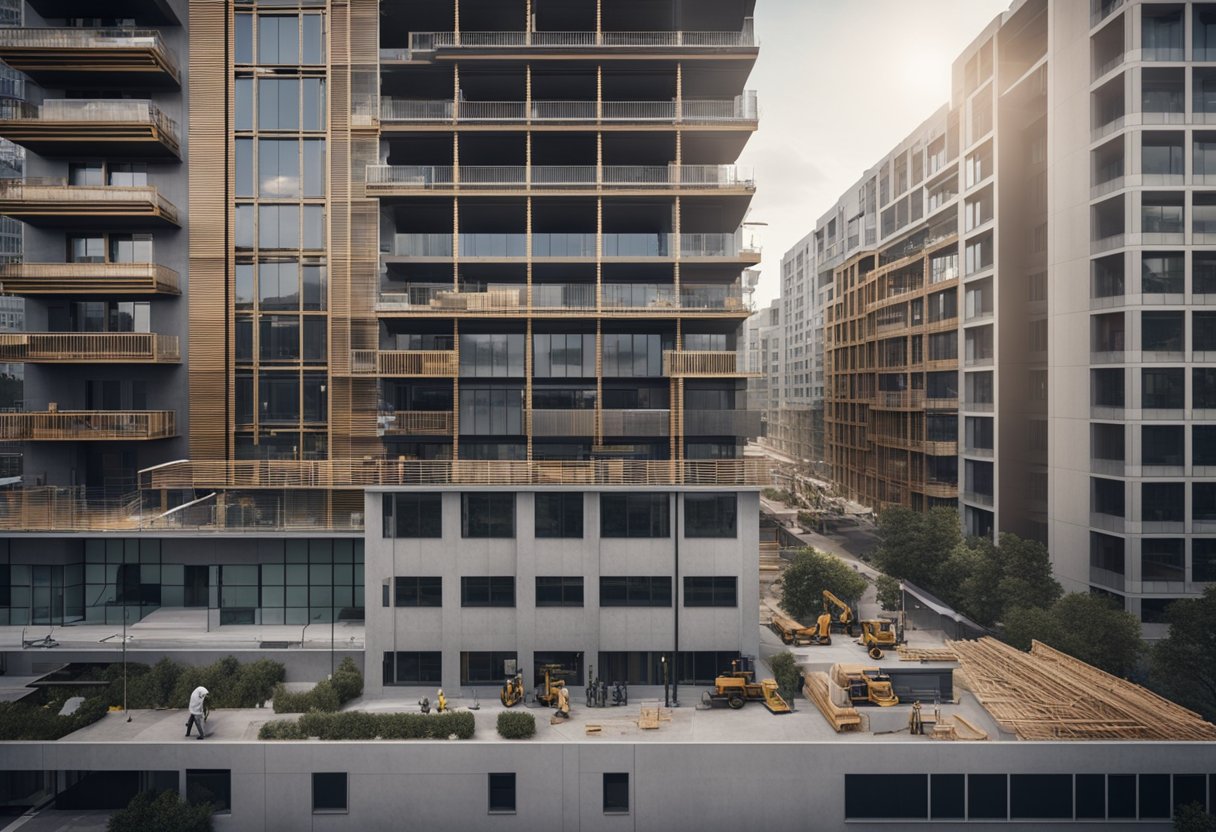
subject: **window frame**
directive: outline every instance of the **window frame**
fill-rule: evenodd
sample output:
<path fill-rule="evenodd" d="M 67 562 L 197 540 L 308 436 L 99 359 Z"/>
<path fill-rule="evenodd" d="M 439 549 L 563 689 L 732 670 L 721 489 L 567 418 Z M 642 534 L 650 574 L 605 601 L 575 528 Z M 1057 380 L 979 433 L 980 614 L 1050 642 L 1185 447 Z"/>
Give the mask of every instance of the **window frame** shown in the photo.
<path fill-rule="evenodd" d="M 494 491 L 490 492 L 461 492 L 461 536 L 465 539 L 514 539 L 516 535 L 516 516 L 517 502 L 515 493 L 506 491 Z M 492 516 L 495 511 L 501 511 L 509 502 L 509 530 L 505 526 L 504 518 Z M 504 505 L 494 507 L 496 501 L 502 501 Z M 480 517 L 474 511 L 484 512 Z"/>
<path fill-rule="evenodd" d="M 312 787 L 311 792 L 312 814 L 349 814 L 349 777 L 348 772 L 314 772 L 312 774 Z M 342 806 L 318 806 L 318 778 L 332 778 L 341 776 L 342 796 Z"/>
<path fill-rule="evenodd" d="M 442 576 L 394 576 L 393 583 L 393 606 L 397 608 L 439 608 L 443 606 Z"/>
<path fill-rule="evenodd" d="M 734 539 L 738 537 L 738 494 L 734 492 L 708 492 L 706 493 L 685 493 L 682 498 L 684 517 L 683 537 L 688 538 L 725 539 Z M 692 516 L 709 511 L 713 514 L 710 524 L 704 524 L 705 518 Z M 729 509 L 724 508 L 729 502 Z"/>
<path fill-rule="evenodd" d="M 534 536 L 538 539 L 583 539 L 585 535 L 585 494 L 581 492 L 535 492 L 534 497 Z M 557 502 L 556 530 L 548 521 L 543 526 L 541 521 L 542 503 Z M 576 522 L 572 516 L 575 506 L 578 513 Z"/>
<path fill-rule="evenodd" d="M 486 608 L 513 608 L 517 606 L 516 577 L 512 576 L 461 576 L 461 608 L 481 607 Z M 510 590 L 510 602 L 505 604 L 503 595 L 509 582 Z M 482 596 L 482 582 L 484 582 L 484 601 L 479 596 L 470 601 L 470 595 Z"/>
<path fill-rule="evenodd" d="M 630 778 L 628 772 L 602 772 L 602 809 L 604 815 L 630 815 Z M 623 787 L 623 806 L 620 801 L 621 795 L 619 791 Z M 613 798 L 610 802 L 610 788 Z"/>
<path fill-rule="evenodd" d="M 585 589 L 583 576 L 539 576 L 535 576 L 535 606 L 549 608 L 582 608 L 585 604 Z M 543 588 L 546 594 L 556 590 L 558 598 L 550 600 L 542 600 L 542 581 L 548 585 Z M 577 595 L 577 600 L 572 596 Z"/>
<path fill-rule="evenodd" d="M 517 780 L 515 772 L 488 772 L 487 777 L 487 814 L 517 814 Z M 509 787 L 510 793 L 510 807 L 503 805 L 495 806 L 495 800 L 496 788 L 500 795 Z M 496 786 L 496 778 L 499 778 Z"/>

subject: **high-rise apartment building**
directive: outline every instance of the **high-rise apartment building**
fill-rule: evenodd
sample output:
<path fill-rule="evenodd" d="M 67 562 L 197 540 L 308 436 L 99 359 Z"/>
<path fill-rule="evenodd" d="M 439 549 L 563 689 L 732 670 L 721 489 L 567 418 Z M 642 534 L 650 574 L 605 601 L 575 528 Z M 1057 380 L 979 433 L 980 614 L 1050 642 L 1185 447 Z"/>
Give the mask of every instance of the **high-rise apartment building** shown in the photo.
<path fill-rule="evenodd" d="M 874 506 L 959 504 L 966 533 L 983 535 L 1007 531 L 1048 543 L 1057 575 L 1069 589 L 1108 593 L 1142 616 L 1148 636 L 1160 634 L 1164 606 L 1216 580 L 1216 488 L 1208 484 L 1216 430 L 1208 426 L 1215 371 L 1205 366 L 1216 317 L 1208 310 L 1210 268 L 1207 178 L 1209 102 L 1209 37 L 1216 43 L 1216 5 L 1206 3 L 1020 0 L 982 32 L 954 62 L 952 100 L 864 175 L 816 225 L 814 260 L 800 284 L 782 286 L 782 303 L 793 303 L 817 281 L 836 285 L 825 324 L 827 453 L 833 477 L 848 495 Z"/>
<path fill-rule="evenodd" d="M 0 359 L 27 363 L 26 412 L 0 414 L 4 438 L 21 442 L 42 487 L 1 493 L 12 604 L 3 611 L 12 624 L 134 621 L 161 608 L 198 608 L 209 626 L 366 622 L 370 684 L 500 684 L 507 665 L 609 666 L 616 679 L 659 684 L 661 660 L 674 663 L 673 681 L 712 678 L 724 655 L 757 651 L 756 527 L 763 463 L 742 459 L 745 440 L 759 432 L 760 413 L 749 408 L 736 334 L 749 313 L 740 274 L 760 257 L 740 231 L 755 185 L 733 164 L 757 124 L 756 96 L 743 88 L 756 57 L 749 0 L 637 3 L 606 0 L 476 0 L 400 3 L 375 0 L 129 0 L 98 13 L 89 0 L 28 0 L 24 28 L 0 30 L 0 56 L 38 85 L 29 104 L 0 121 L 0 132 L 28 150 L 28 179 L 0 185 L 0 212 L 26 222 L 26 262 L 0 267 L 3 289 L 28 298 L 26 334 L 0 344 Z"/>

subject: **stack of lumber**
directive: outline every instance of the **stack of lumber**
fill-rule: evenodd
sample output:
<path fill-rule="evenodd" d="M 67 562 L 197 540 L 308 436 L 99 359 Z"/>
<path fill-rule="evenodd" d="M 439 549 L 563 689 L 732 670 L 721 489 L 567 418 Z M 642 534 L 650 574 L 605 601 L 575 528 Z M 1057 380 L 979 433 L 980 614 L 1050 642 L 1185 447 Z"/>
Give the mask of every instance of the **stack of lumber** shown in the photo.
<path fill-rule="evenodd" d="M 897 650 L 900 661 L 915 661 L 919 662 L 932 661 L 956 661 L 957 657 L 954 650 L 950 647 L 910 647 L 906 645 L 898 645 Z"/>
<path fill-rule="evenodd" d="M 971 690 L 1002 728 L 1024 740 L 1099 739 L 1179 741 L 1216 741 L 1216 727 L 1197 714 L 1132 683 L 1109 674 L 1036 641 L 1028 654 L 990 638 L 952 643 Z"/>
<path fill-rule="evenodd" d="M 837 685 L 833 684 L 826 673 L 817 671 L 806 674 L 803 689 L 804 695 L 816 706 L 836 732 L 860 730 L 861 718 L 857 710 L 853 708 L 844 690 Z"/>
<path fill-rule="evenodd" d="M 988 739 L 988 734 L 980 728 L 976 726 L 960 714 L 954 714 L 935 723 L 930 735 L 930 739 L 941 740 L 959 740 L 976 741 Z"/>
<path fill-rule="evenodd" d="M 672 717 L 670 708 L 654 707 L 641 707 L 637 724 L 640 729 L 647 730 L 658 730 L 662 721 L 670 722 Z"/>

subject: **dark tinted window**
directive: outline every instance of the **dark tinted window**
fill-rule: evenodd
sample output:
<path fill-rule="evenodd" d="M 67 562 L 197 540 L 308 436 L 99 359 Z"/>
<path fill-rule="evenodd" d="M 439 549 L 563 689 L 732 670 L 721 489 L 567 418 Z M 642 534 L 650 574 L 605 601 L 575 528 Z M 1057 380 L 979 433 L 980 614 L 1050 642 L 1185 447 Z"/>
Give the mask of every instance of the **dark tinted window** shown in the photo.
<path fill-rule="evenodd" d="M 461 653 L 461 684 L 490 684 L 501 685 L 507 676 L 506 665 L 507 661 L 517 661 L 517 653 L 513 651 L 473 651 Z"/>
<path fill-rule="evenodd" d="M 1201 774 L 1174 774 L 1173 779 L 1173 804 L 1176 810 L 1180 807 L 1195 803 L 1206 810 L 1209 804 L 1206 799 L 1206 777 Z"/>
<path fill-rule="evenodd" d="M 932 774 L 931 779 L 931 819 L 960 819 L 965 817 L 965 774 Z"/>
<path fill-rule="evenodd" d="M 583 538 L 583 517 L 584 495 L 580 493 L 561 492 L 557 493 L 537 492 L 535 496 L 535 536 L 539 538 Z"/>
<path fill-rule="evenodd" d="M 583 577 L 557 577 L 537 576 L 536 581 L 536 593 L 535 606 L 540 607 L 582 607 L 584 602 Z"/>
<path fill-rule="evenodd" d="M 384 674 L 385 684 L 440 684 L 442 677 L 442 655 L 440 651 L 402 651 L 397 653 L 385 652 L 384 657 Z"/>
<path fill-rule="evenodd" d="M 515 494 L 507 492 L 489 492 L 485 493 L 462 493 L 462 537 L 467 538 L 513 538 L 515 534 Z"/>
<path fill-rule="evenodd" d="M 400 493 L 398 494 L 385 494 L 382 501 L 383 511 L 383 536 L 387 538 L 442 538 L 442 495 L 437 493 Z"/>
<path fill-rule="evenodd" d="M 1076 815 L 1077 819 L 1105 819 L 1106 796 L 1105 791 L 1106 786 L 1104 774 L 1079 774 L 1075 776 Z"/>
<path fill-rule="evenodd" d="M 735 538 L 737 533 L 737 499 L 735 494 L 689 494 L 684 495 L 685 519 L 684 536 L 688 538 Z"/>
<path fill-rule="evenodd" d="M 463 607 L 515 607 L 515 580 L 513 576 L 477 576 L 477 577 L 461 577 L 461 601 Z"/>
<path fill-rule="evenodd" d="M 845 774 L 845 815 L 847 819 L 928 819 L 928 799 L 927 774 Z"/>
<path fill-rule="evenodd" d="M 976 775 L 968 775 L 968 814 L 971 819 L 1005 819 L 1007 815 L 1007 777 L 1003 774 L 996 775 L 990 774 Z"/>
<path fill-rule="evenodd" d="M 347 772 L 314 772 L 312 776 L 312 799 L 314 812 L 337 812 L 346 811 L 348 807 L 347 796 Z"/>
<path fill-rule="evenodd" d="M 726 577 L 716 576 L 712 577 L 684 577 L 684 607 L 737 607 L 737 580 L 734 576 Z"/>
<path fill-rule="evenodd" d="M 629 773 L 614 773 L 604 772 L 603 777 L 603 812 L 608 813 L 629 813 Z"/>
<path fill-rule="evenodd" d="M 1165 774 L 1140 774 L 1139 779 L 1139 815 L 1140 819 L 1159 818 L 1169 818 L 1171 814 L 1170 797 L 1170 776 Z"/>
<path fill-rule="evenodd" d="M 195 804 L 210 803 L 216 812 L 226 812 L 231 810 L 231 772 L 227 769 L 186 769 L 186 799 L 188 803 Z"/>
<path fill-rule="evenodd" d="M 669 498 L 666 493 L 651 494 L 601 494 L 600 501 L 601 536 L 608 538 L 657 538 L 669 536 Z"/>
<path fill-rule="evenodd" d="M 1073 791 L 1072 776 L 1065 774 L 1013 774 L 1010 778 L 1010 815 L 1012 819 L 1071 819 L 1073 815 Z"/>
<path fill-rule="evenodd" d="M 1185 514 L 1185 485 L 1181 483 L 1144 482 L 1142 486 L 1142 520 L 1148 522 L 1183 522 Z"/>
<path fill-rule="evenodd" d="M 1112 819 L 1121 818 L 1136 818 L 1136 775 L 1108 775 L 1107 796 L 1108 817 Z"/>
<path fill-rule="evenodd" d="M 1185 390 L 1185 377 L 1183 368 L 1163 368 L 1161 369 L 1142 369 L 1142 407 L 1146 409 L 1180 409 L 1184 408 Z"/>
<path fill-rule="evenodd" d="M 516 808 L 515 773 L 489 773 L 488 778 L 489 812 L 514 812 Z"/>
<path fill-rule="evenodd" d="M 672 602 L 671 591 L 671 578 L 667 576 L 639 576 L 635 577 L 600 577 L 600 607 L 621 606 L 641 606 L 670 607 Z"/>
<path fill-rule="evenodd" d="M 442 607 L 442 577 L 423 577 L 405 576 L 395 578 L 395 606 L 400 607 Z"/>

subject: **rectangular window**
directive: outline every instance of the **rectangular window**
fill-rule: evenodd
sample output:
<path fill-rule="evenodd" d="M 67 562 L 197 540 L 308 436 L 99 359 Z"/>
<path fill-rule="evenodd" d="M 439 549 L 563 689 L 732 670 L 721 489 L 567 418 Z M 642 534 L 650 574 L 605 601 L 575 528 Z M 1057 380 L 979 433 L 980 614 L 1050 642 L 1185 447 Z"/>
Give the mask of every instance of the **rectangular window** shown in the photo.
<path fill-rule="evenodd" d="M 970 774 L 968 778 L 968 816 L 972 819 L 1008 819 L 1007 789 L 1007 776 L 1003 774 Z"/>
<path fill-rule="evenodd" d="M 1077 819 L 1105 819 L 1106 790 L 1105 776 L 1101 774 L 1076 774 L 1075 779 L 1075 802 Z"/>
<path fill-rule="evenodd" d="M 672 585 L 670 576 L 612 576 L 600 578 L 600 607 L 670 607 L 672 603 Z"/>
<path fill-rule="evenodd" d="M 384 685 L 395 685 L 442 684 L 442 655 L 440 651 L 406 652 L 386 652 L 383 659 Z"/>
<path fill-rule="evenodd" d="M 186 801 L 192 805 L 211 804 L 215 812 L 231 812 L 231 771 L 227 769 L 187 769 L 185 778 L 186 784 Z"/>
<path fill-rule="evenodd" d="M 442 607 L 442 577 L 400 576 L 394 578 L 394 587 L 395 607 Z"/>
<path fill-rule="evenodd" d="M 600 494 L 601 536 L 607 538 L 661 538 L 670 536 L 669 520 L 670 502 L 666 493 L 640 494 Z"/>
<path fill-rule="evenodd" d="M 516 773 L 489 773 L 488 778 L 488 797 L 489 813 L 514 813 L 516 809 Z"/>
<path fill-rule="evenodd" d="M 603 811 L 607 814 L 629 814 L 629 773 L 616 773 L 604 772 L 603 777 Z"/>
<path fill-rule="evenodd" d="M 517 652 L 512 651 L 475 651 L 461 653 L 461 684 L 476 685 L 484 684 L 501 685 L 504 679 L 513 674 L 518 668 Z"/>
<path fill-rule="evenodd" d="M 535 606 L 540 607 L 584 607 L 584 581 L 582 577 L 548 576 L 536 576 L 536 593 Z"/>
<path fill-rule="evenodd" d="M 926 774 L 845 774 L 845 818 L 851 820 L 881 819 L 924 820 L 929 816 L 927 778 Z"/>
<path fill-rule="evenodd" d="M 348 776 L 346 772 L 313 772 L 312 777 L 312 813 L 345 813 L 348 809 Z"/>
<path fill-rule="evenodd" d="M 713 577 L 684 577 L 684 607 L 737 607 L 737 577 L 715 576 Z"/>
<path fill-rule="evenodd" d="M 534 494 L 535 516 L 535 537 L 540 538 L 580 538 L 584 536 L 583 523 L 584 494 L 580 492 L 538 492 Z"/>
<path fill-rule="evenodd" d="M 737 495 L 733 493 L 719 494 L 686 493 L 684 497 L 685 521 L 684 537 L 689 538 L 734 538 L 737 534 Z"/>
<path fill-rule="evenodd" d="M 461 577 L 461 602 L 463 607 L 515 607 L 515 578 L 511 576 L 474 576 L 476 577 Z"/>
<path fill-rule="evenodd" d="M 1198 805 L 1206 811 L 1210 811 L 1208 802 L 1206 798 L 1206 777 L 1201 774 L 1174 774 L 1173 779 L 1173 805 L 1175 813 L 1182 807 L 1193 803 Z"/>
<path fill-rule="evenodd" d="M 1073 786 L 1071 774 L 1011 774 L 1010 779 L 1010 819 L 1040 820 L 1045 819 L 1073 819 Z"/>
<path fill-rule="evenodd" d="M 462 506 L 462 538 L 515 538 L 515 493 L 497 492 L 483 492 L 461 494 Z"/>
<path fill-rule="evenodd" d="M 1171 815 L 1170 792 L 1170 774 L 1140 774 L 1138 779 L 1139 819 L 1168 819 Z"/>
<path fill-rule="evenodd" d="M 931 819 L 935 820 L 944 819 L 963 819 L 965 815 L 965 774 L 932 774 L 930 778 L 931 794 L 930 799 Z"/>
<path fill-rule="evenodd" d="M 383 538 L 442 538 L 442 495 L 437 493 L 402 493 L 383 495 L 382 505 L 383 513 Z"/>
<path fill-rule="evenodd" d="M 1107 817 L 1111 819 L 1133 819 L 1137 818 L 1136 809 L 1136 775 L 1109 775 L 1107 779 Z"/>

